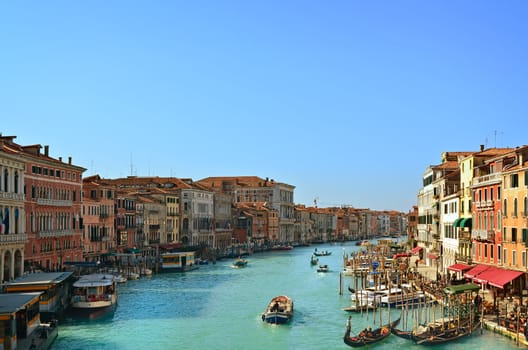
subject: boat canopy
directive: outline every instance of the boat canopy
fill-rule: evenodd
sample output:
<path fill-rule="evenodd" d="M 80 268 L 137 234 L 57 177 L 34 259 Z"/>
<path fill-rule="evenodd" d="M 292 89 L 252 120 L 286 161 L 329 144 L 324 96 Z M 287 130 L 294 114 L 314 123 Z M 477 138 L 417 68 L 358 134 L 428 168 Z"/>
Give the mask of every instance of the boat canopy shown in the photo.
<path fill-rule="evenodd" d="M 467 284 L 457 285 L 452 285 L 445 288 L 444 287 L 444 292 L 448 294 L 459 294 L 464 293 L 470 291 L 476 291 L 480 290 L 480 286 L 476 284 L 472 283 L 465 283 Z"/>

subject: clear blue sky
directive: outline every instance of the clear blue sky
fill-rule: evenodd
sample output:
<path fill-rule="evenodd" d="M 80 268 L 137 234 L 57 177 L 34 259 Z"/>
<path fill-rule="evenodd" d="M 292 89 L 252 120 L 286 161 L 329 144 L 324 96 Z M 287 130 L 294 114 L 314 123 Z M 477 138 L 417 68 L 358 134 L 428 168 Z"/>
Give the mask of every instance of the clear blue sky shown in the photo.
<path fill-rule="evenodd" d="M 294 202 L 312 206 L 316 196 L 321 207 L 345 204 L 363 208 L 408 210 L 415 204 L 422 176 L 427 166 L 439 163 L 441 151 L 477 151 L 481 143 L 489 147 L 519 146 L 527 143 L 528 117 L 528 1 L 283 1 L 213 0 L 193 1 L 13 1 L 0 3 L 0 133 L 17 136 L 17 143 L 50 145 L 50 156 L 73 157 L 73 162 L 88 169 L 83 176 L 98 174 L 106 178 L 155 175 L 199 179 L 210 176 L 257 175 L 296 186 Z"/>

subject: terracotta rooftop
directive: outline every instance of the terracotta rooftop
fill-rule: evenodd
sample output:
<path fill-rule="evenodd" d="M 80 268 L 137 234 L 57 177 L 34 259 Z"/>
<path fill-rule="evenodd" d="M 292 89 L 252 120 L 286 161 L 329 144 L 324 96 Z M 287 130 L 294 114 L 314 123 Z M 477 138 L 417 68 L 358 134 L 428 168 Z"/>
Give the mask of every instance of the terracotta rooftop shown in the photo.
<path fill-rule="evenodd" d="M 196 182 L 204 185 L 211 188 L 215 189 L 222 188 L 225 184 L 230 182 L 239 187 L 273 187 L 275 183 L 273 179 L 271 180 L 267 179 L 263 179 L 257 176 L 229 176 L 225 177 L 209 177 L 196 181 Z"/>

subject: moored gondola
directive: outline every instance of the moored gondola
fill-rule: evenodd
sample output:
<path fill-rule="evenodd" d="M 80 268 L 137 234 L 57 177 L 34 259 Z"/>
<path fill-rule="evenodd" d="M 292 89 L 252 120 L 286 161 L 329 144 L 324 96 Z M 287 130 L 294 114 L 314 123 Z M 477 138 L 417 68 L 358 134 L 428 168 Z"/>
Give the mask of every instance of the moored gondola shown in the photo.
<path fill-rule="evenodd" d="M 391 329 L 397 326 L 400 322 L 400 318 L 396 319 L 396 320 L 386 324 L 379 328 L 373 330 L 369 328 L 365 329 L 355 336 L 350 335 L 351 328 L 350 321 L 351 317 L 349 317 L 347 324 L 347 328 L 346 332 L 344 336 L 344 343 L 352 347 L 359 347 L 370 344 L 378 342 L 388 337 L 391 333 Z"/>

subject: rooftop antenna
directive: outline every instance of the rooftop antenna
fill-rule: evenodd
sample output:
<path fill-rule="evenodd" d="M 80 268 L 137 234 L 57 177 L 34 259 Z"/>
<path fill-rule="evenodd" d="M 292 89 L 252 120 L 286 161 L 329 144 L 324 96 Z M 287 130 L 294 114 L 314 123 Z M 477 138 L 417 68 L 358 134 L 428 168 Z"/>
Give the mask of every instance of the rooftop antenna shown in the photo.
<path fill-rule="evenodd" d="M 131 176 L 135 175 L 133 173 L 133 162 L 132 153 L 130 153 L 130 174 Z"/>
<path fill-rule="evenodd" d="M 314 199 L 314 207 L 317 208 L 317 203 L 319 198 L 317 195 Z"/>

